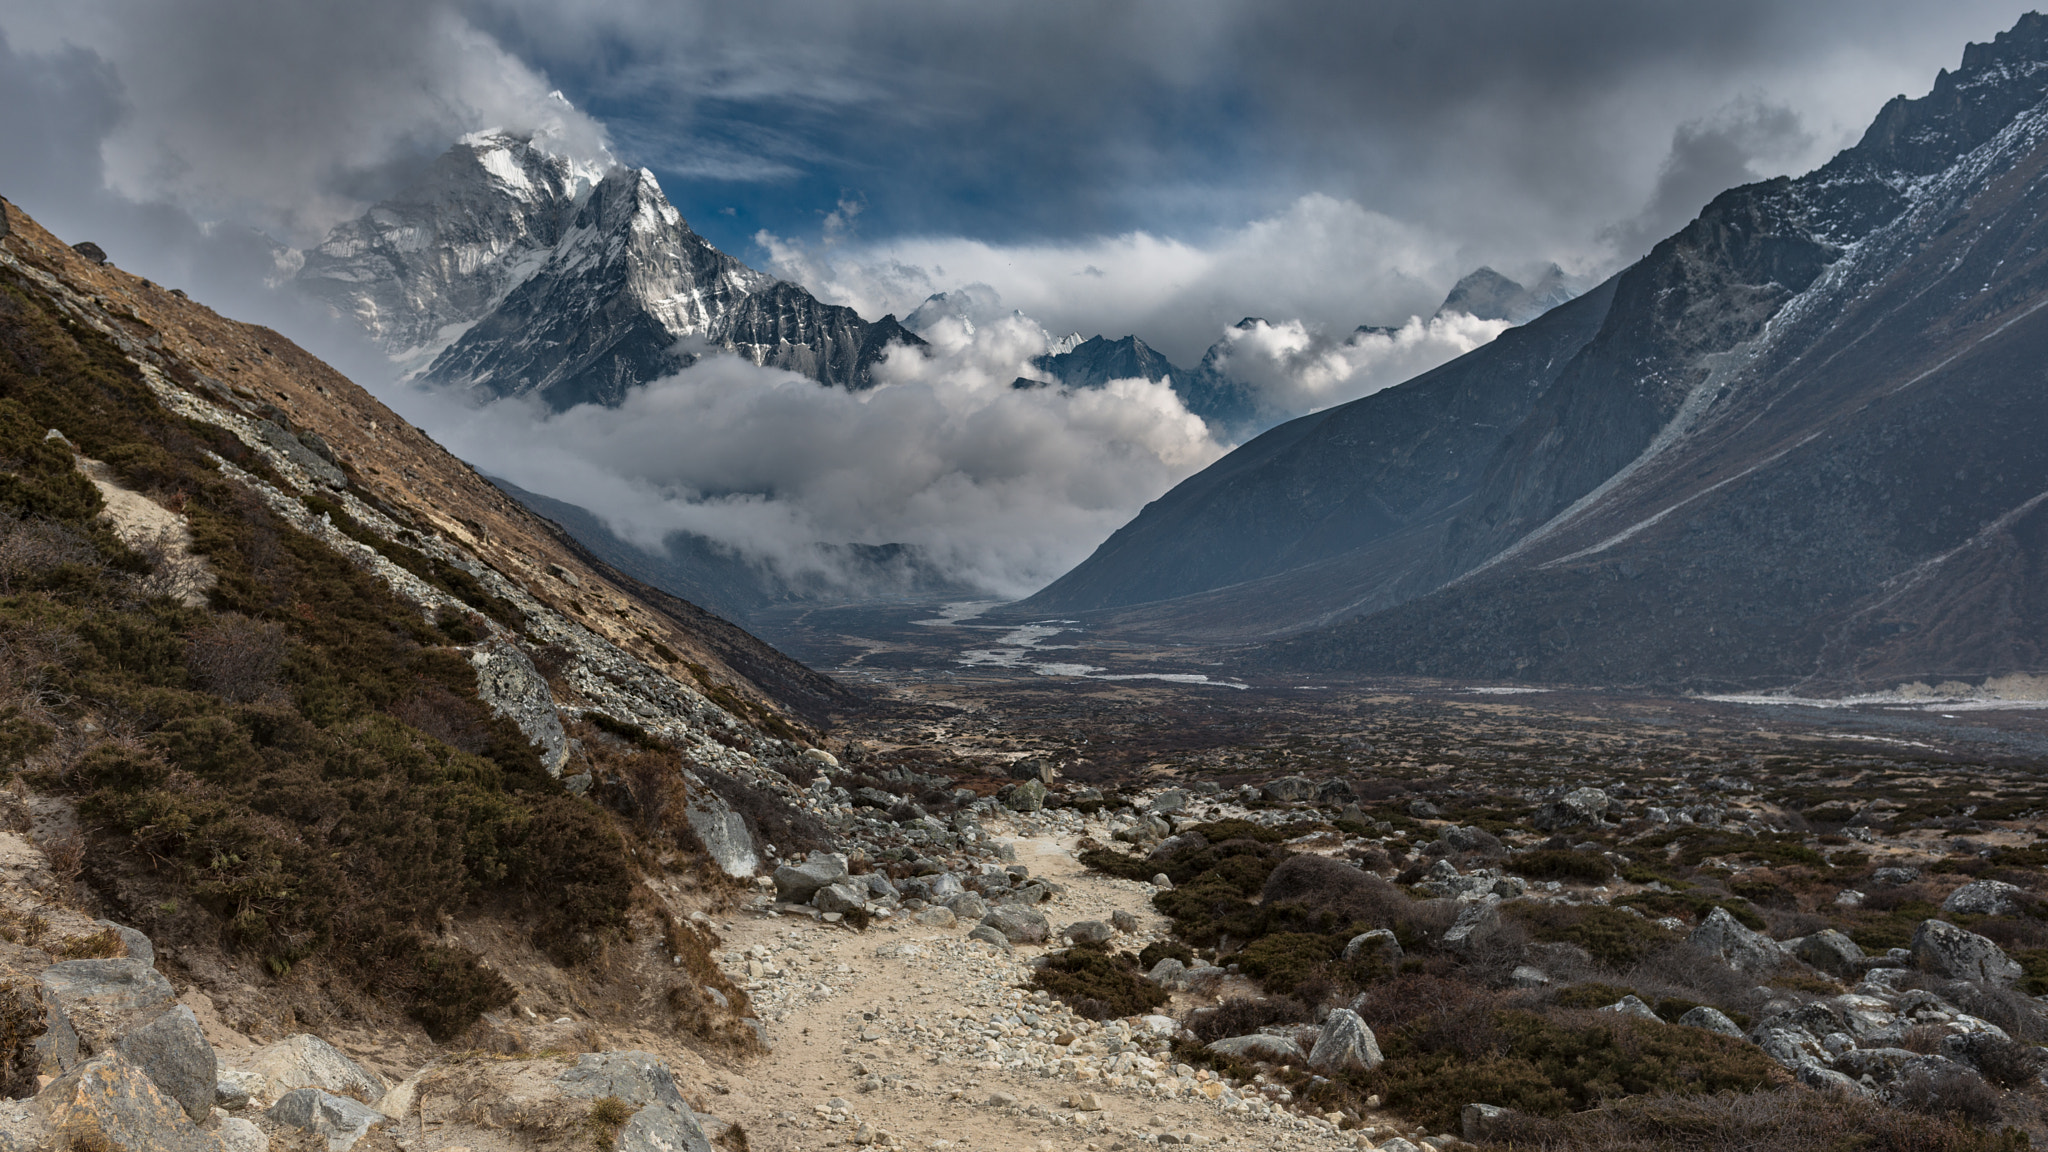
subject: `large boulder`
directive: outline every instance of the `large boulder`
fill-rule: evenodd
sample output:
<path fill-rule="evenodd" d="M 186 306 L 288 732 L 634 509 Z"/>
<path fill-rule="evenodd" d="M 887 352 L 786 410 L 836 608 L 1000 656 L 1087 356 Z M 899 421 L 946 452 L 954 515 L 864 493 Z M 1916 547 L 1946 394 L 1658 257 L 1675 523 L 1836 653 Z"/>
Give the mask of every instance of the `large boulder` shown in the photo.
<path fill-rule="evenodd" d="M 1381 928 L 1367 931 L 1351 938 L 1343 948 L 1342 959 L 1347 963 L 1362 960 L 1376 960 L 1390 970 L 1397 970 L 1404 957 L 1404 951 L 1392 929 Z"/>
<path fill-rule="evenodd" d="M 913 917 L 914 922 L 923 927 L 943 929 L 953 929 L 958 925 L 958 919 L 950 909 L 942 906 L 932 906 L 918 911 Z"/>
<path fill-rule="evenodd" d="M 1294 1040 L 1284 1037 L 1262 1034 L 1253 1034 L 1216 1040 L 1205 1045 L 1206 1050 L 1243 1059 L 1300 1065 L 1307 1062 L 1308 1057 Z"/>
<path fill-rule="evenodd" d="M 744 817 L 708 787 L 694 786 L 688 789 L 684 808 L 686 820 L 714 861 L 729 876 L 745 879 L 755 876 L 761 870 L 761 859 Z"/>
<path fill-rule="evenodd" d="M 585 1054 L 579 1057 L 576 1064 L 556 1077 L 556 1087 L 566 1095 L 589 1099 L 612 1096 L 638 1108 L 657 1102 L 683 1101 L 672 1072 L 657 1057 L 647 1052 L 627 1050 Z"/>
<path fill-rule="evenodd" d="M 148 1075 L 157 1086 L 180 1104 L 193 1121 L 203 1121 L 213 1110 L 218 1079 L 218 1063 L 192 1009 L 181 1003 L 148 1024 L 123 1036 L 117 1046 L 120 1052 Z"/>
<path fill-rule="evenodd" d="M 790 903 L 803 904 L 809 902 L 819 889 L 838 882 L 847 876 L 847 861 L 843 855 L 813 851 L 804 862 L 787 862 L 777 867 L 772 877 L 780 899 Z"/>
<path fill-rule="evenodd" d="M 1024 781 L 1007 790 L 1003 803 L 1012 810 L 1023 813 L 1034 813 L 1043 809 L 1048 791 L 1045 785 L 1038 779 Z"/>
<path fill-rule="evenodd" d="M 1920 922 L 1912 939 L 1909 951 L 1913 967 L 1947 977 L 1999 984 L 2010 984 L 2024 974 L 2021 966 L 2012 960 L 1991 940 L 1942 921 L 1931 919 Z"/>
<path fill-rule="evenodd" d="M 2011 915 L 2030 899 L 2025 890 L 2005 882 L 1984 878 L 1965 884 L 1950 893 L 1940 907 L 1945 914 L 1982 915 Z"/>
<path fill-rule="evenodd" d="M 1006 904 L 992 909 L 981 919 L 981 924 L 1001 933 L 1010 944 L 1042 944 L 1050 937 L 1050 924 L 1043 915 L 1025 906 Z"/>
<path fill-rule="evenodd" d="M 1356 1070 L 1370 1070 L 1384 1061 L 1374 1034 L 1358 1014 L 1348 1009 L 1335 1009 L 1328 1017 L 1308 1058 L 1308 1066 L 1321 1072 Z"/>
<path fill-rule="evenodd" d="M 260 1049 L 243 1063 L 243 1070 L 263 1076 L 266 1087 L 263 1095 L 275 1101 L 292 1091 L 302 1088 L 315 1088 L 368 1103 L 380 1099 L 388 1088 L 384 1081 L 320 1038 L 309 1034 L 297 1034 Z"/>
<path fill-rule="evenodd" d="M 326 1141 L 329 1152 L 346 1152 L 372 1128 L 389 1123 L 391 1118 L 365 1104 L 315 1088 L 299 1088 L 284 1094 L 265 1114 L 277 1124 L 312 1134 Z"/>
<path fill-rule="evenodd" d="M 83 1011 L 112 1016 L 168 1007 L 176 998 L 170 983 L 148 963 L 133 958 L 62 961 L 45 968 L 38 979 L 46 993 L 59 1001 L 75 1020 Z"/>
<path fill-rule="evenodd" d="M 1153 798 L 1148 806 L 1150 813 L 1169 816 L 1181 813 L 1187 808 L 1190 798 L 1189 794 L 1183 789 L 1166 789 Z"/>
<path fill-rule="evenodd" d="M 53 1147 L 71 1149 L 93 1149 L 97 1152 L 216 1152 L 216 1141 L 192 1123 L 183 1108 L 142 1070 L 118 1052 L 103 1052 L 50 1083 L 34 1099 L 45 1125 L 62 1140 Z"/>
<path fill-rule="evenodd" d="M 845 913 L 863 909 L 867 904 L 865 887 L 848 881 L 825 886 L 814 893 L 811 902 L 812 906 L 823 912 Z"/>
<path fill-rule="evenodd" d="M 1777 968 L 1788 956 L 1778 941 L 1742 926 L 1725 908 L 1716 907 L 1690 935 L 1689 942 L 1696 947 L 1715 955 L 1737 970 L 1753 976 L 1764 975 Z"/>
<path fill-rule="evenodd" d="M 1489 936 L 1499 928 L 1500 918 L 1498 903 L 1490 898 L 1485 900 L 1468 903 L 1461 909 L 1453 925 L 1445 931 L 1440 943 L 1445 950 L 1461 955 L 1469 955 Z"/>
<path fill-rule="evenodd" d="M 1170 987 L 1187 970 L 1185 964 L 1177 958 L 1169 956 L 1159 960 L 1146 975 L 1146 979 L 1163 987 Z"/>
<path fill-rule="evenodd" d="M 1701 1005 L 1690 1009 L 1680 1017 L 1678 1023 L 1684 1026 L 1698 1028 L 1739 1039 L 1743 1038 L 1743 1032 L 1732 1020 L 1719 1010 L 1708 1006 Z"/>
<path fill-rule="evenodd" d="M 1860 947 L 1845 934 L 1830 927 L 1800 939 L 1791 949 L 1793 955 L 1816 968 L 1837 976 L 1849 976 L 1861 970 L 1865 955 Z"/>
<path fill-rule="evenodd" d="M 712 1146 L 697 1118 L 685 1102 L 677 1100 L 646 1105 L 633 1115 L 620 1133 L 618 1152 L 713 1152 Z"/>
<path fill-rule="evenodd" d="M 962 892 L 938 903 L 954 913 L 960 921 L 979 921 L 989 913 L 989 906 L 980 895 L 970 892 Z"/>
<path fill-rule="evenodd" d="M 1260 795 L 1265 799 L 1273 801 L 1305 801 L 1314 799 L 1316 795 L 1316 785 L 1305 777 L 1299 776 L 1290 776 L 1269 781 L 1260 787 Z"/>
<path fill-rule="evenodd" d="M 1538 830 L 1551 831 L 1584 824 L 1597 824 L 1603 819 L 1612 802 L 1606 792 L 1594 787 L 1583 787 L 1573 790 L 1539 808 L 1532 818 L 1532 823 Z"/>

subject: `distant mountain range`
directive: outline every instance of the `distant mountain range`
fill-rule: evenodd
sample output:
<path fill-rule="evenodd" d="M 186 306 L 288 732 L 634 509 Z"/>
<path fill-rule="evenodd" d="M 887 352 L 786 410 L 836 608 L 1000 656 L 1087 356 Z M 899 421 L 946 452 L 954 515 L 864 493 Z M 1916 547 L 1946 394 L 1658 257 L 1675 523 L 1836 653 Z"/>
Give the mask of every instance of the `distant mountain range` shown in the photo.
<path fill-rule="evenodd" d="M 1890 101 L 1858 143 L 1813 173 L 1730 189 L 1633 267 L 1462 358 L 1392 389 L 1272 428 L 1153 503 L 1072 572 L 1014 609 L 1016 616 L 1083 614 L 1095 627 L 1191 640 L 1273 641 L 1253 659 L 1279 669 L 1713 687 L 1799 684 L 1821 690 L 2048 671 L 2048 104 L 2048 19 L 2032 13 L 1990 44 L 1972 44 L 1925 98 Z M 1468 280 L 1459 303 L 1512 316 L 1523 294 Z"/>
<path fill-rule="evenodd" d="M 536 395 L 557 411 L 582 403 L 617 405 L 633 386 L 674 373 L 708 351 L 724 351 L 853 390 L 871 385 L 870 368 L 893 346 L 923 343 L 889 316 L 869 323 L 850 308 L 822 303 L 802 287 L 768 276 L 719 251 L 688 227 L 648 170 L 585 164 L 554 154 L 530 137 L 493 131 L 468 137 L 438 159 L 422 181 L 341 226 L 305 255 L 297 286 L 359 323 L 399 364 L 426 382 L 473 390 L 490 397 Z"/>

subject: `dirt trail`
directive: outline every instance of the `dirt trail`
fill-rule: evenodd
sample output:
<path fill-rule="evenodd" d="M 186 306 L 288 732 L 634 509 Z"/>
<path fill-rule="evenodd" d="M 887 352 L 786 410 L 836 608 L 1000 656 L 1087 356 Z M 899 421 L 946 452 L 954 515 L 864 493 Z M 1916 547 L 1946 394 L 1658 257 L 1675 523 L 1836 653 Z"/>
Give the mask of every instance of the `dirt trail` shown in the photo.
<path fill-rule="evenodd" d="M 1135 1076 L 1087 1078 L 1003 1066 L 998 1057 L 1033 1050 L 1020 1025 L 1001 1038 L 989 1036 L 991 1017 L 1033 1015 L 1050 1031 L 1068 1029 L 1059 1006 L 1034 1004 L 1025 962 L 1044 949 L 1020 945 L 1012 957 L 965 938 L 970 923 L 945 931 L 892 921 L 858 933 L 796 917 L 742 913 L 726 933 L 728 952 L 752 952 L 747 986 L 768 1025 L 774 1052 L 739 1069 L 728 1093 L 705 1101 L 715 1116 L 744 1125 L 752 1149 L 772 1152 L 895 1140 L 908 1149 L 963 1147 L 979 1150 L 1112 1149 L 1146 1143 L 1268 1148 L 1355 1148 L 1356 1136 L 1294 1117 L 1232 1115 L 1198 1092 L 1169 1100 Z M 1117 942 L 1134 950 L 1165 934 L 1168 922 L 1150 907 L 1150 886 L 1088 872 L 1074 857 L 1074 841 L 1046 837 L 1012 839 L 1018 858 L 1033 874 L 1066 885 L 1066 892 L 1041 909 L 1056 930 L 1078 920 L 1102 919 L 1120 908 L 1138 917 L 1139 931 Z M 1098 1027 L 1070 1050 L 1085 1051 L 1105 1034 Z M 1110 1063 L 1101 1055 L 1076 1064 Z"/>

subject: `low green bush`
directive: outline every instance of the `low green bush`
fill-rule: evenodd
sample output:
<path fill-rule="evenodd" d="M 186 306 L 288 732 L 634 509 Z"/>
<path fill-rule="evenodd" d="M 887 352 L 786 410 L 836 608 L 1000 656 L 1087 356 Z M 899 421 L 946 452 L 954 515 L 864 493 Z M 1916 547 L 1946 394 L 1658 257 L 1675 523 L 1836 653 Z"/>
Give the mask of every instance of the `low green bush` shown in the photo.
<path fill-rule="evenodd" d="M 1141 976 L 1140 959 L 1127 952 L 1112 951 L 1102 945 L 1080 944 L 1062 953 L 1052 953 L 1034 975 L 1031 986 L 1057 997 L 1084 1018 L 1101 1021 L 1145 1013 L 1169 1001 L 1169 993 Z"/>

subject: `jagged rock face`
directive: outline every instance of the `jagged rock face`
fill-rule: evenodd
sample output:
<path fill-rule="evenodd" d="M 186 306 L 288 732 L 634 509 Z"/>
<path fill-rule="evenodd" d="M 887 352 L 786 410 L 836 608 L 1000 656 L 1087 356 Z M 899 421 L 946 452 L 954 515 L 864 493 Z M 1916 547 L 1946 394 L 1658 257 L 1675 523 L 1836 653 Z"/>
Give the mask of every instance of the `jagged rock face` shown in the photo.
<path fill-rule="evenodd" d="M 437 161 L 425 181 L 338 228 L 306 257 L 297 283 L 364 327 L 388 352 L 427 381 L 474 389 L 493 397 L 535 394 L 558 410 L 581 403 L 618 404 L 632 387 L 685 368 L 701 350 L 721 349 L 850 389 L 871 385 L 870 368 L 894 346 L 923 344 L 889 317 L 872 325 L 847 308 L 824 304 L 803 289 L 751 269 L 698 236 L 666 199 L 650 171 L 613 167 L 606 172 L 556 156 L 526 137 L 489 134 L 468 138 Z"/>
<path fill-rule="evenodd" d="M 2048 641 L 2039 477 L 2048 472 L 2048 410 L 2040 380 L 2047 237 L 2040 215 L 2048 119 L 2048 19 L 2029 15 L 1994 45 L 1975 45 L 1927 98 L 1890 104 L 1860 143 L 1811 175 L 1734 188 L 1615 280 L 1443 368 L 1365 400 L 1274 429 L 1161 499 L 1026 610 L 1104 608 L 1177 598 L 1130 614 L 1150 627 L 1250 637 L 1323 629 L 1268 650 L 1271 665 L 1433 675 L 1764 686 L 1809 678 L 1820 687 L 2037 669 Z"/>
<path fill-rule="evenodd" d="M 498 132 L 468 137 L 435 161 L 423 181 L 335 229 L 321 245 L 305 253 L 297 284 L 358 322 L 388 352 L 399 354 L 444 347 L 454 335 L 445 330 L 463 327 L 489 312 L 555 247 L 576 211 L 578 201 L 601 176 L 598 170 L 536 148 L 530 140 Z"/>

